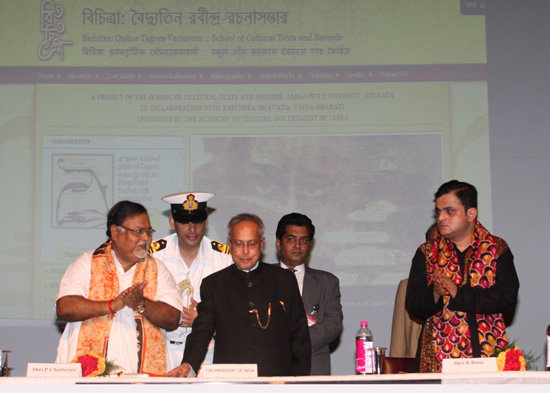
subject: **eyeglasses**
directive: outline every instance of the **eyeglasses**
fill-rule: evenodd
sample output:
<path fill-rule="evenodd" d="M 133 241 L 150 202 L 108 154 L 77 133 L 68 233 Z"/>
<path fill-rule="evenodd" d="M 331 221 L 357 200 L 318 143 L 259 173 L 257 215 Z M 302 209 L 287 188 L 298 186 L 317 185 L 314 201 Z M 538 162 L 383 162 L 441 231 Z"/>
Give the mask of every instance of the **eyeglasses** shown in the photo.
<path fill-rule="evenodd" d="M 230 240 L 231 246 L 236 249 L 240 249 L 244 248 L 245 244 L 248 248 L 254 249 L 257 248 L 260 244 L 260 242 L 255 240 L 251 240 L 246 242 L 239 240 Z"/>
<path fill-rule="evenodd" d="M 148 228 L 143 228 L 133 229 L 126 227 L 122 225 L 117 225 L 120 227 L 129 231 L 130 231 L 139 236 L 143 236 L 141 235 L 146 234 L 149 236 L 152 236 L 155 231 L 156 230 L 150 227 Z"/>

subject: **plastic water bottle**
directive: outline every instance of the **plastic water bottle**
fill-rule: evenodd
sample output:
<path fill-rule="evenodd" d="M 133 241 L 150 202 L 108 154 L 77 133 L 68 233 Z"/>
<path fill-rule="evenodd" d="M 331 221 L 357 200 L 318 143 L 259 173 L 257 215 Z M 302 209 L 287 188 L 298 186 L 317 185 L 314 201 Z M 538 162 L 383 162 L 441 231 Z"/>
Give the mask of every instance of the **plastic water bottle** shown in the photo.
<path fill-rule="evenodd" d="M 368 321 L 361 321 L 361 325 L 360 329 L 356 332 L 356 373 L 359 375 L 373 374 L 373 369 L 371 351 L 367 350 L 373 348 L 373 335 L 368 326 Z"/>

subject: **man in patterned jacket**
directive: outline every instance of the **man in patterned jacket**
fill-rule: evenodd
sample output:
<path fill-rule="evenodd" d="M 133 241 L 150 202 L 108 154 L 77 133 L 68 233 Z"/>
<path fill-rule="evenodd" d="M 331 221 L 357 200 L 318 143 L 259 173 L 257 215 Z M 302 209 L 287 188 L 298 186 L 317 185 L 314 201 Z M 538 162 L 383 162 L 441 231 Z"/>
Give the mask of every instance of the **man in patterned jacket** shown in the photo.
<path fill-rule="evenodd" d="M 435 195 L 435 210 L 439 235 L 435 240 L 427 241 L 419 247 L 413 259 L 409 277 L 406 299 L 406 307 L 413 316 L 423 321 L 422 332 L 419 339 L 415 368 L 421 372 L 440 372 L 443 359 L 457 358 L 490 357 L 497 348 L 505 349 L 508 341 L 502 313 L 513 310 L 517 301 L 519 282 L 510 249 L 504 240 L 494 236 L 477 220 L 477 190 L 470 184 L 453 180 L 441 185 Z"/>

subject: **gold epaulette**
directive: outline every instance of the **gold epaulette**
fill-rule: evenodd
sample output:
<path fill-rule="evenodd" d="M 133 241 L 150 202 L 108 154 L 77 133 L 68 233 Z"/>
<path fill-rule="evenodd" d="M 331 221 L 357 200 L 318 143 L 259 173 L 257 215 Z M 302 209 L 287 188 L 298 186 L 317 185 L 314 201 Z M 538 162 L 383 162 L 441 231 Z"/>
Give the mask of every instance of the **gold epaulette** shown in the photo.
<path fill-rule="evenodd" d="M 220 243 L 216 241 L 211 241 L 212 249 L 216 251 L 220 252 L 224 254 L 230 255 L 229 246 L 226 245 L 222 243 Z"/>
<path fill-rule="evenodd" d="M 148 253 L 151 254 L 152 254 L 165 248 L 166 248 L 167 244 L 167 241 L 163 239 L 158 240 L 158 241 L 151 243 Z"/>

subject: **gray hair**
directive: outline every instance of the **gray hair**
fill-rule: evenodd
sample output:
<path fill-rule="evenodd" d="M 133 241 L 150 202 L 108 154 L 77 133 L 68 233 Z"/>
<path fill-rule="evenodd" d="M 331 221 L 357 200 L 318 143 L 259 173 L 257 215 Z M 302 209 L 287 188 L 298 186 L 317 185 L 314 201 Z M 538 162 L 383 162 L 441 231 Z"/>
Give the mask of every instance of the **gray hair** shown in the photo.
<path fill-rule="evenodd" d="M 229 237 L 231 238 L 234 227 L 239 223 L 247 221 L 252 222 L 258 225 L 260 238 L 263 238 L 264 236 L 265 227 L 263 221 L 256 215 L 248 213 L 242 213 L 232 217 L 227 225 L 228 238 Z"/>

